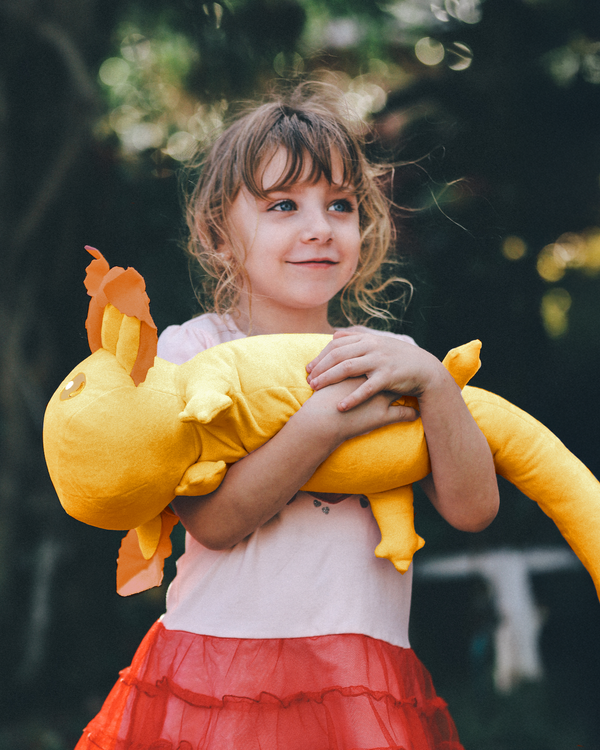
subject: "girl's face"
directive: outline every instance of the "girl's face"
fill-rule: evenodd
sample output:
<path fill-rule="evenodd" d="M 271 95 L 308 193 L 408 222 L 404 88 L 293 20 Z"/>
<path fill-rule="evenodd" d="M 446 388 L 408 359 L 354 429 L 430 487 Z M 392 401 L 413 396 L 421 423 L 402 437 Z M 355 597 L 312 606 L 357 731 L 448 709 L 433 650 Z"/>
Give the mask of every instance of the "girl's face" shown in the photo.
<path fill-rule="evenodd" d="M 333 330 L 327 320 L 327 304 L 351 279 L 358 264 L 361 241 L 357 200 L 352 187 L 341 185 L 342 166 L 339 158 L 333 158 L 333 180 L 331 184 L 323 177 L 314 184 L 301 177 L 293 186 L 271 191 L 268 187 L 276 184 L 286 165 L 286 152 L 280 148 L 267 164 L 262 175 L 262 183 L 268 197 L 264 200 L 256 198 L 245 188 L 241 189 L 233 203 L 228 216 L 229 227 L 245 251 L 243 264 L 251 286 L 241 298 L 239 308 L 243 321 L 249 316 L 251 303 L 252 329 L 256 332 L 292 332 L 296 330 L 310 332 L 329 332 Z M 309 163 L 305 170 L 307 178 L 310 171 Z"/>

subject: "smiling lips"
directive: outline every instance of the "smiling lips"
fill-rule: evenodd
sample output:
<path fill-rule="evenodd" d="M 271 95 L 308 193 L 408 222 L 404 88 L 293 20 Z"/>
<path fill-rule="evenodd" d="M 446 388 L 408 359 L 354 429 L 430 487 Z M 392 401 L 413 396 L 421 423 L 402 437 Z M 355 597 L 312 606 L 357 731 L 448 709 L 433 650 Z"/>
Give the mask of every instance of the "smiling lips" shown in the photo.
<path fill-rule="evenodd" d="M 313 268 L 322 267 L 330 267 L 337 264 L 337 262 L 326 258 L 321 259 L 317 258 L 315 259 L 309 259 L 305 261 L 288 261 L 291 265 L 305 267 Z"/>

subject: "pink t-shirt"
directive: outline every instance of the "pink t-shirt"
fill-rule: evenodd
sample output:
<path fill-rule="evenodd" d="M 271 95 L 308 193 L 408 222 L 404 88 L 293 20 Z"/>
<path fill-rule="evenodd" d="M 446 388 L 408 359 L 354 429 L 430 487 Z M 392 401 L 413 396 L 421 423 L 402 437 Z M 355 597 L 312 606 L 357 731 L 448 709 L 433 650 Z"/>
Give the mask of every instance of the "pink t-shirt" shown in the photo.
<path fill-rule="evenodd" d="M 186 534 L 186 551 L 177 562 L 177 574 L 168 591 L 166 613 L 161 620 L 166 628 L 214 636 L 238 638 L 292 638 L 347 633 L 360 633 L 403 647 L 409 647 L 408 630 L 413 566 L 402 576 L 389 561 L 376 558 L 373 551 L 380 540 L 380 533 L 365 498 L 353 496 L 333 505 L 322 502 L 307 493 L 299 492 L 294 500 L 269 521 L 231 549 L 220 551 L 209 550 Z M 165 330 L 158 342 L 158 356 L 179 365 L 206 348 L 245 336 L 230 319 L 207 314 Z M 413 344 L 409 336 L 396 336 Z"/>

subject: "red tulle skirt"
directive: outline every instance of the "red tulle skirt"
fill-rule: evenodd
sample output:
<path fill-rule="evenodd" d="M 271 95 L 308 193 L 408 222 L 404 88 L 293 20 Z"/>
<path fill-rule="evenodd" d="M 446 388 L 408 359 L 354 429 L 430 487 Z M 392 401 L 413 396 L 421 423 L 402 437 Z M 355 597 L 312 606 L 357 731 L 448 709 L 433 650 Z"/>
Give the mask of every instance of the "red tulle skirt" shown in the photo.
<path fill-rule="evenodd" d="M 87 727 L 75 750 L 284 750 L 463 750 L 445 702 L 435 694 L 429 673 L 410 649 L 399 648 L 363 635 L 349 634 L 287 639 L 240 639 L 203 636 L 181 631 L 169 631 L 156 622 L 140 646 L 130 667 L 124 670 L 97 717 Z"/>

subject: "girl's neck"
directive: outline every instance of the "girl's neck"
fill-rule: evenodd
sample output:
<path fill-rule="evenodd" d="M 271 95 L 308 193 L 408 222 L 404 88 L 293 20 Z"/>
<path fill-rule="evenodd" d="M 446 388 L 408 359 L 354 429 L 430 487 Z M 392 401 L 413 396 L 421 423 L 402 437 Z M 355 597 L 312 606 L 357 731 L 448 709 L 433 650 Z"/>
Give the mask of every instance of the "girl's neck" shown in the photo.
<path fill-rule="evenodd" d="M 259 335 L 285 333 L 320 333 L 331 334 L 336 330 L 327 320 L 327 308 L 314 308 L 306 310 L 290 310 L 272 309 L 267 305 L 256 304 L 254 301 L 251 309 L 241 303 L 238 307 L 238 314 L 235 318 L 236 326 L 244 333 L 248 335 Z"/>

